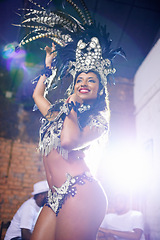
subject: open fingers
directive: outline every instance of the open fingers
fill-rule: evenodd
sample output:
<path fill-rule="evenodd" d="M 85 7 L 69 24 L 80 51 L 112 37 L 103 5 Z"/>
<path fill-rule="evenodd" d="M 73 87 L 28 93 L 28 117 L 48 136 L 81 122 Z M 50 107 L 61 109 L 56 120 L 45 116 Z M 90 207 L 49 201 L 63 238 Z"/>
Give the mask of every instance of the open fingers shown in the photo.
<path fill-rule="evenodd" d="M 47 54 L 51 54 L 54 50 L 55 52 L 55 47 L 54 43 L 52 43 L 52 47 L 51 48 L 48 46 L 47 46 L 43 49 L 45 50 Z"/>
<path fill-rule="evenodd" d="M 49 54 L 52 52 L 52 49 L 48 46 L 47 45 L 44 49 L 48 55 Z"/>

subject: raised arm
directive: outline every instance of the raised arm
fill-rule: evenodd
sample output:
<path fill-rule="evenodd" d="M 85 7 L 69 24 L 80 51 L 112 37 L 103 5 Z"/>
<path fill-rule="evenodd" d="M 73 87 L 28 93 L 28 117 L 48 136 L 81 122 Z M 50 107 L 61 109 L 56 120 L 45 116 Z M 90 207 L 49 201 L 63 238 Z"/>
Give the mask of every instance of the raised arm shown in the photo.
<path fill-rule="evenodd" d="M 37 84 L 33 94 L 33 98 L 36 104 L 40 111 L 44 116 L 46 115 L 51 104 L 50 103 L 44 96 L 45 87 L 44 82 L 46 78 L 46 76 L 44 75 L 42 75 L 39 80 Z M 53 43 L 52 44 L 52 48 L 50 48 L 47 46 L 45 47 L 46 53 L 46 57 L 45 61 L 46 67 L 52 68 L 51 67 L 52 59 L 54 58 L 55 54 L 54 52 L 53 54 L 53 50 L 55 50 L 55 47 Z"/>

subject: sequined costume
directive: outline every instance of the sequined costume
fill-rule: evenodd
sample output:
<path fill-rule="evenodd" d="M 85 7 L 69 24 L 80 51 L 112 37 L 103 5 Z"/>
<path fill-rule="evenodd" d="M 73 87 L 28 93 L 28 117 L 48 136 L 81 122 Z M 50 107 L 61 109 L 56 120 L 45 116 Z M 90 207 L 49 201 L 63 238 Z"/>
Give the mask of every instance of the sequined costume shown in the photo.
<path fill-rule="evenodd" d="M 91 176 L 90 172 L 84 172 L 83 174 L 72 177 L 70 174 L 66 174 L 67 178 L 67 179 L 63 185 L 62 183 L 62 186 L 58 188 L 54 186 L 53 185 L 54 192 L 50 189 L 48 193 L 48 201 L 46 205 L 46 206 L 50 207 L 55 213 L 57 217 L 58 215 L 58 214 L 63 205 L 67 199 L 67 198 L 71 196 L 73 197 L 76 195 L 77 191 L 76 184 L 80 185 L 84 185 L 85 184 L 85 180 L 90 181 L 90 182 L 95 181 L 93 177 Z"/>
<path fill-rule="evenodd" d="M 48 155 L 53 148 L 57 150 L 67 161 L 68 157 L 68 151 L 61 147 L 60 137 L 64 119 L 68 115 L 70 110 L 65 102 L 60 108 L 59 113 L 53 121 L 49 121 L 46 119 L 42 119 L 42 125 L 40 131 L 40 140 L 39 147 L 44 155 Z M 55 212 L 56 216 L 58 216 L 59 211 L 67 198 L 70 196 L 74 197 L 77 193 L 76 184 L 80 185 L 84 185 L 86 180 L 91 182 L 95 180 L 88 171 L 80 175 L 72 177 L 69 173 L 66 174 L 67 178 L 65 182 L 62 186 L 58 188 L 53 185 L 53 189 L 50 189 L 48 193 L 48 203 L 45 205 L 48 206 Z M 107 121 L 104 119 L 100 113 L 95 116 L 89 115 L 88 119 L 85 123 L 85 125 L 89 125 L 91 127 L 97 127 L 99 132 L 103 133 L 107 131 L 108 129 L 107 125 Z M 82 105 L 77 109 L 77 113 L 79 120 L 80 129 L 82 129 L 83 124 L 82 120 L 80 116 L 85 112 L 90 110 L 91 106 L 89 105 Z M 52 111 L 56 107 L 52 105 L 51 107 Z"/>
<path fill-rule="evenodd" d="M 68 159 L 68 151 L 65 149 L 61 147 L 60 137 L 64 119 L 65 119 L 66 115 L 69 113 L 67 107 L 65 102 L 60 108 L 60 110 L 58 114 L 54 119 L 53 121 L 49 121 L 43 117 L 42 121 L 41 119 L 42 125 L 40 129 L 40 135 L 39 148 L 43 155 L 47 156 L 53 148 L 57 150 L 65 159 Z M 101 134 L 107 132 L 108 128 L 108 124 L 106 119 L 100 113 L 97 115 L 90 115 L 85 123 L 85 125 L 89 125 L 91 129 L 93 127 L 99 128 L 98 129 L 98 130 Z M 89 105 L 82 105 L 82 106 L 78 108 L 77 112 L 79 121 L 79 125 L 82 130 L 83 127 L 83 118 L 82 114 L 87 111 L 89 111 L 91 106 Z M 54 111 L 55 105 L 51 106 L 52 111 Z"/>

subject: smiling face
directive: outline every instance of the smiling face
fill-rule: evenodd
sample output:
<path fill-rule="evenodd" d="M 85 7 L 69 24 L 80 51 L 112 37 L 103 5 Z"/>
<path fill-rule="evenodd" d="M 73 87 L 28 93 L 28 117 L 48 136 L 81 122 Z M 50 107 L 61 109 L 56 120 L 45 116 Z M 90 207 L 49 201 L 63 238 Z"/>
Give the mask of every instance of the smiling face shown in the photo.
<path fill-rule="evenodd" d="M 90 103 L 94 101 L 97 97 L 97 95 L 99 88 L 99 80 L 96 74 L 92 72 L 85 73 L 83 72 L 77 76 L 76 82 L 74 88 L 74 92 L 85 102 Z"/>

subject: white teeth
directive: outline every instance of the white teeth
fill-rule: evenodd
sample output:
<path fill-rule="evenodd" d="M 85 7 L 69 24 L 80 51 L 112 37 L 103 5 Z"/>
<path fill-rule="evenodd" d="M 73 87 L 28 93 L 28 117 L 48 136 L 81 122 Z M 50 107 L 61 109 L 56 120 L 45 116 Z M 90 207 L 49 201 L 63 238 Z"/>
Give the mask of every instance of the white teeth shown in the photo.
<path fill-rule="evenodd" d="M 80 89 L 80 93 L 88 93 L 90 91 L 86 89 L 82 89 L 81 91 Z"/>

